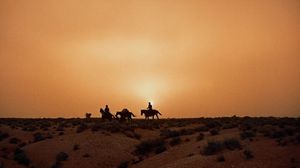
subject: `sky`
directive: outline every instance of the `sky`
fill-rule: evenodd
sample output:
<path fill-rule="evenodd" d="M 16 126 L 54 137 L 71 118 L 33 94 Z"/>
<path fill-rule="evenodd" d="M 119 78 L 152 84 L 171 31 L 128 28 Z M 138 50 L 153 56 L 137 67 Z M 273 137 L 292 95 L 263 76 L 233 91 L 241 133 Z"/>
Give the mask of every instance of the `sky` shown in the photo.
<path fill-rule="evenodd" d="M 94 117 L 99 117 L 99 108 L 108 104 L 113 113 L 127 108 L 140 118 L 140 109 L 147 108 L 147 102 L 151 101 L 154 108 L 159 110 L 164 118 L 190 117 L 243 116 L 300 116 L 300 0 L 218 0 L 212 1 L 190 0 L 186 1 L 180 0 L 57 0 L 50 1 L 30 0 L 0 0 L 0 117 L 84 117 L 85 112 L 91 112 Z"/>

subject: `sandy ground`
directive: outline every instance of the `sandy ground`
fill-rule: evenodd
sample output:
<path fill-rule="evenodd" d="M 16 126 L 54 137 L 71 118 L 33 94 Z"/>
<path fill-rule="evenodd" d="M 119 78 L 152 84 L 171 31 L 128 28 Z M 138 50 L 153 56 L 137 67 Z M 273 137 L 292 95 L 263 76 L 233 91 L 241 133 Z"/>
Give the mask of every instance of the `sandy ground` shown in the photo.
<path fill-rule="evenodd" d="M 237 128 L 225 129 L 221 129 L 218 135 L 211 135 L 208 131 L 204 131 L 204 139 L 199 141 L 196 140 L 199 133 L 195 132 L 187 135 L 180 135 L 181 142 L 173 146 L 168 144 L 173 138 L 165 138 L 166 145 L 166 150 L 158 154 L 152 153 L 143 156 L 139 156 L 134 153 L 137 145 L 146 140 L 152 139 L 161 138 L 160 133 L 162 129 L 166 129 L 168 127 L 150 129 L 140 128 L 135 128 L 134 133 L 140 136 L 137 138 L 124 133 L 124 131 L 112 132 L 105 130 L 93 131 L 87 129 L 79 133 L 76 132 L 76 126 L 66 128 L 62 131 L 57 131 L 54 125 L 47 130 L 38 129 L 34 131 L 23 131 L 21 127 L 17 128 L 13 128 L 2 123 L 0 129 L 1 133 L 8 133 L 10 136 L 0 141 L 0 168 L 10 168 L 27 167 L 42 168 L 53 167 L 56 162 L 57 153 L 64 152 L 69 156 L 65 161 L 61 161 L 58 167 L 71 168 L 77 167 L 82 168 L 94 168 L 98 167 L 105 168 L 114 168 L 119 166 L 123 162 L 128 162 L 127 167 L 138 168 L 216 168 L 222 167 L 241 168 L 267 168 L 300 167 L 300 143 L 293 140 L 294 136 L 290 136 L 285 138 L 288 143 L 284 145 L 278 145 L 276 139 L 271 138 L 258 134 L 251 140 L 240 140 L 240 130 Z M 222 141 L 229 138 L 235 138 L 239 140 L 242 146 L 242 149 L 232 150 L 225 149 L 213 155 L 203 155 L 201 152 L 208 142 L 216 140 Z M 14 158 L 14 152 L 17 148 L 22 149 L 30 160 L 28 167 L 18 163 Z M 33 139 L 33 133 L 39 132 L 45 135 L 51 134 L 52 137 L 36 142 Z M 167 129 L 173 130 L 192 129 L 202 124 L 191 124 L 181 127 L 174 126 Z M 246 159 L 243 152 L 250 149 L 254 157 L 250 159 Z M 10 142 L 10 138 L 16 138 L 21 140 L 15 144 Z M 221 162 L 217 162 L 217 157 L 221 155 L 224 157 L 225 161 Z M 21 142 L 26 142 L 25 146 L 20 146 Z M 75 145 L 79 149 L 74 149 Z M 58 132 L 64 132 L 62 135 Z"/>

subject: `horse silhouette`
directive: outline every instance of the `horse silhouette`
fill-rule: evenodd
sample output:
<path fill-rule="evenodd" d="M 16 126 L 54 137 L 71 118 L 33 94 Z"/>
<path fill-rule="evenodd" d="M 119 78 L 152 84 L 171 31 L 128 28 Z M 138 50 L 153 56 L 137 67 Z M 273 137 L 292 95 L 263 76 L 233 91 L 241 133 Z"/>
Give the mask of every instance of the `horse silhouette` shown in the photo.
<path fill-rule="evenodd" d="M 108 119 L 110 122 L 114 117 L 114 115 L 109 112 L 105 112 L 102 108 L 100 108 L 100 112 L 102 116 L 100 117 L 103 119 Z"/>
<path fill-rule="evenodd" d="M 148 118 L 152 116 L 153 120 L 155 115 L 157 118 L 158 119 L 159 119 L 158 114 L 161 115 L 163 115 L 157 110 L 153 109 L 151 110 L 141 110 L 141 115 L 145 114 L 143 115 L 145 115 L 145 119 L 150 119 Z"/>
<path fill-rule="evenodd" d="M 126 108 L 124 109 L 120 112 L 117 112 L 115 116 L 118 120 L 120 115 L 120 121 L 125 121 L 127 119 L 128 120 L 132 120 L 131 116 L 135 117 L 135 115 L 127 109 Z"/>

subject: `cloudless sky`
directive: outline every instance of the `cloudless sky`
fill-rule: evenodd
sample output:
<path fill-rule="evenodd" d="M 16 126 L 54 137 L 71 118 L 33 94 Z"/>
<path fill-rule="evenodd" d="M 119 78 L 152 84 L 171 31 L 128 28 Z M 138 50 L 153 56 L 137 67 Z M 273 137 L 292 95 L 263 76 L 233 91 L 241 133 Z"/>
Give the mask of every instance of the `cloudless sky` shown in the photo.
<path fill-rule="evenodd" d="M 86 112 L 92 112 L 94 116 L 99 116 L 99 108 L 108 103 L 113 113 L 126 107 L 139 116 L 141 108 L 147 108 L 147 102 L 151 101 L 156 109 L 160 110 L 164 117 L 187 117 L 247 115 L 252 116 L 299 116 L 300 112 L 300 0 L 232 0 L 228 1 L 172 0 L 55 0 L 51 1 L 29 0 L 0 0 L 0 117 L 83 117 Z"/>

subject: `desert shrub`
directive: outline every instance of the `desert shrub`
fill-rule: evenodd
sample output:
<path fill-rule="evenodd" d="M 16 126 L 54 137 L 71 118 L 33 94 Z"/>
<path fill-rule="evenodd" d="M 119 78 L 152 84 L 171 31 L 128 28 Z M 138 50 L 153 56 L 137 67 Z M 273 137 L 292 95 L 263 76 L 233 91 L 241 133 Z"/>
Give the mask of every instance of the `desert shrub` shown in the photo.
<path fill-rule="evenodd" d="M 176 137 L 180 136 L 180 132 L 175 130 L 174 130 L 165 129 L 161 131 L 160 136 L 165 138 L 169 138 Z"/>
<path fill-rule="evenodd" d="M 53 137 L 53 135 L 49 133 L 44 137 L 47 139 L 52 139 Z"/>
<path fill-rule="evenodd" d="M 140 139 L 141 137 L 141 135 L 136 133 L 133 131 L 127 131 L 123 133 L 128 137 L 136 139 Z"/>
<path fill-rule="evenodd" d="M 252 153 L 252 151 L 248 150 L 244 150 L 243 153 L 246 159 L 248 160 L 254 157 Z"/>
<path fill-rule="evenodd" d="M 222 143 L 219 141 L 211 141 L 207 143 L 207 146 L 205 146 L 202 152 L 203 155 L 213 155 L 219 152 L 223 149 Z"/>
<path fill-rule="evenodd" d="M 234 123 L 225 123 L 222 127 L 222 129 L 227 129 L 236 128 L 238 125 Z"/>
<path fill-rule="evenodd" d="M 65 130 L 63 125 L 59 125 L 56 129 L 56 131 L 61 132 Z"/>
<path fill-rule="evenodd" d="M 134 153 L 138 155 L 143 155 L 148 154 L 152 152 L 157 150 L 158 149 L 163 149 L 165 146 L 165 141 L 162 139 L 153 139 L 151 140 L 147 140 L 143 141 L 139 144 L 137 145 L 135 150 Z"/>
<path fill-rule="evenodd" d="M 77 127 L 77 128 L 76 132 L 79 133 L 80 133 L 86 130 L 87 128 L 88 130 L 88 126 L 86 124 L 82 123 Z"/>
<path fill-rule="evenodd" d="M 276 140 L 278 146 L 286 146 L 288 143 L 289 142 L 285 139 L 280 138 Z"/>
<path fill-rule="evenodd" d="M 161 145 L 157 147 L 156 146 L 155 153 L 156 154 L 158 154 L 163 152 L 167 150 L 167 149 L 165 145 Z"/>
<path fill-rule="evenodd" d="M 282 130 L 276 130 L 271 134 L 271 138 L 275 138 L 276 139 L 281 138 L 286 136 L 286 133 Z"/>
<path fill-rule="evenodd" d="M 250 139 L 254 137 L 255 137 L 255 132 L 251 130 L 247 130 L 242 132 L 241 131 L 240 136 L 242 140 L 246 139 Z"/>
<path fill-rule="evenodd" d="M 221 124 L 217 121 L 213 121 L 213 119 L 209 119 L 209 120 L 205 122 L 205 125 L 209 128 L 215 128 L 221 126 Z"/>
<path fill-rule="evenodd" d="M 205 132 L 209 130 L 210 129 L 206 126 L 199 126 L 195 128 L 195 131 L 200 132 Z"/>
<path fill-rule="evenodd" d="M 9 140 L 10 145 L 11 144 L 17 144 L 21 142 L 21 140 L 15 137 L 11 138 Z"/>
<path fill-rule="evenodd" d="M 203 155 L 212 155 L 216 154 L 224 149 L 234 150 L 236 149 L 240 149 L 242 148 L 240 143 L 237 139 L 233 138 L 229 138 L 231 139 L 227 139 L 222 142 L 220 141 L 209 141 L 207 144 L 207 146 L 205 146 L 202 152 Z"/>
<path fill-rule="evenodd" d="M 139 122 L 138 125 L 139 128 L 151 130 L 155 129 L 159 129 L 160 127 L 159 123 L 156 121 L 149 121 L 145 122 Z"/>
<path fill-rule="evenodd" d="M 217 162 L 224 162 L 225 160 L 225 159 L 224 155 L 220 155 L 218 156 L 217 157 Z"/>
<path fill-rule="evenodd" d="M 91 131 L 95 132 L 100 130 L 101 129 L 101 125 L 99 124 L 95 124 L 91 127 Z"/>
<path fill-rule="evenodd" d="M 198 141 L 200 141 L 204 139 L 204 134 L 203 133 L 199 133 L 199 134 L 196 139 Z"/>
<path fill-rule="evenodd" d="M 189 138 L 185 138 L 184 142 L 185 141 L 186 142 L 190 142 L 190 139 Z"/>
<path fill-rule="evenodd" d="M 33 132 L 37 130 L 37 127 L 33 126 L 28 126 L 21 129 L 24 131 Z"/>
<path fill-rule="evenodd" d="M 171 139 L 169 143 L 171 145 L 169 146 L 174 146 L 179 144 L 183 142 L 182 141 L 180 137 L 175 137 Z"/>
<path fill-rule="evenodd" d="M 181 129 L 180 131 L 179 129 L 179 134 L 182 135 L 190 135 L 194 134 L 195 130 L 194 132 L 194 129 Z"/>
<path fill-rule="evenodd" d="M 53 168 L 60 168 L 62 166 L 61 162 L 57 161 L 55 161 L 55 163 L 50 167 Z"/>
<path fill-rule="evenodd" d="M 61 152 L 57 154 L 56 157 L 56 161 L 59 162 L 64 161 L 68 159 L 68 154 L 64 152 Z"/>
<path fill-rule="evenodd" d="M 260 133 L 261 133 L 266 137 L 271 137 L 273 131 L 274 133 L 275 129 L 274 126 L 269 125 L 265 125 L 261 127 L 258 129 L 259 134 Z"/>
<path fill-rule="evenodd" d="M 193 153 L 191 153 L 186 156 L 189 157 L 196 155 Z"/>
<path fill-rule="evenodd" d="M 86 158 L 90 157 L 90 154 L 86 153 L 82 156 Z"/>
<path fill-rule="evenodd" d="M 295 129 L 289 128 L 284 128 L 284 132 L 287 134 L 285 135 L 292 136 L 295 134 Z"/>
<path fill-rule="evenodd" d="M 29 166 L 30 162 L 29 158 L 27 156 L 23 150 L 19 148 L 17 148 L 14 153 L 14 160 L 18 163 L 22 165 Z"/>
<path fill-rule="evenodd" d="M 219 134 L 219 130 L 217 129 L 212 129 L 211 128 L 210 133 L 212 136 L 217 135 Z"/>
<path fill-rule="evenodd" d="M 141 135 L 137 133 L 134 132 L 134 138 L 139 140 L 140 138 L 141 140 Z"/>
<path fill-rule="evenodd" d="M 241 145 L 239 141 L 240 140 L 238 140 L 234 138 L 229 138 L 231 139 L 227 139 L 223 141 L 223 143 L 224 147 L 230 150 L 241 149 Z"/>
<path fill-rule="evenodd" d="M 79 150 L 79 146 L 80 145 L 76 144 L 74 146 L 73 144 L 73 149 L 74 151 Z"/>
<path fill-rule="evenodd" d="M 79 120 L 75 120 L 75 119 L 71 121 L 72 126 L 76 126 L 81 124 L 81 121 Z"/>
<path fill-rule="evenodd" d="M 121 123 L 117 122 L 111 122 L 113 123 L 108 122 L 110 123 L 103 123 L 105 124 L 101 125 L 101 129 L 103 129 L 112 133 L 115 133 L 123 131 L 127 131 L 131 130 L 130 127 L 126 127 L 125 124 L 123 128 L 123 125 Z"/>
<path fill-rule="evenodd" d="M 19 144 L 18 147 L 22 148 L 23 147 L 27 145 L 27 143 L 25 142 L 23 142 Z"/>
<path fill-rule="evenodd" d="M 127 168 L 129 165 L 129 161 L 123 161 L 119 164 L 118 168 Z"/>
<path fill-rule="evenodd" d="M 9 134 L 5 132 L 1 132 L 0 130 L 0 142 L 5 139 L 9 137 Z"/>
<path fill-rule="evenodd" d="M 39 132 L 35 133 L 33 135 L 34 142 L 36 142 L 44 140 L 46 138 Z"/>

